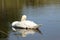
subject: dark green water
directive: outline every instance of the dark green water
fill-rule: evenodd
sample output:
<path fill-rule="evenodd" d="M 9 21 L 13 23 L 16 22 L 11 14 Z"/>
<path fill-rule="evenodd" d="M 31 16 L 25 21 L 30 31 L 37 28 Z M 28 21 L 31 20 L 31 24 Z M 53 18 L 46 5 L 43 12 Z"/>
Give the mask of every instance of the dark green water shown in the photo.
<path fill-rule="evenodd" d="M 11 11 L 9 12 L 10 11 L 6 12 L 10 14 L 1 14 L 0 20 L 1 18 L 0 23 L 0 28 L 1 26 L 0 31 L 0 40 L 60 40 L 60 4 L 48 4 L 50 5 L 46 5 L 36 6 L 37 7 L 29 5 L 27 6 L 25 5 L 21 8 L 23 9 L 18 10 L 18 11 L 17 13 L 16 9 L 13 11 L 9 10 Z M 43 24 L 40 28 L 39 26 L 39 30 L 43 33 L 42 34 L 35 30 L 29 30 L 23 29 L 25 30 L 19 30 L 20 35 L 19 33 L 19 35 L 14 35 L 19 32 L 13 32 L 11 28 L 11 24 L 13 21 L 20 20 L 22 15 L 24 14 L 27 15 L 27 19 L 30 20 L 31 20 L 37 23 L 38 24 Z M 3 13 L 5 13 L 4 11 Z M 13 10 L 13 9 L 12 8 L 12 10 Z M 7 17 L 7 15 L 8 15 L 8 16 Z M 25 32 L 24 33 L 24 31 L 25 31 Z M 30 33 L 30 34 L 29 35 L 29 33 Z"/>

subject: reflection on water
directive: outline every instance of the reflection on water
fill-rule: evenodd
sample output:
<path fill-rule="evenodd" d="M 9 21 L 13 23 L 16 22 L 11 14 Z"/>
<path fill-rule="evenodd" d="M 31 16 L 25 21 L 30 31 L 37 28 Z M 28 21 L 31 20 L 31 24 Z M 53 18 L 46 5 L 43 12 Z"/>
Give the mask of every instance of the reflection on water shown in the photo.
<path fill-rule="evenodd" d="M 7 40 L 8 39 L 8 40 L 40 40 L 41 39 L 41 40 L 60 40 L 60 4 L 59 3 L 60 3 L 60 0 L 39 0 L 39 1 L 36 1 L 36 0 L 34 1 L 34 0 L 27 0 L 24 3 L 23 0 L 20 1 L 20 0 L 18 0 L 18 1 L 16 0 L 13 1 L 12 0 L 9 1 L 9 0 L 3 0 L 5 1 L 3 5 L 1 4 L 1 0 L 0 0 L 0 4 L 1 4 L 0 6 L 0 40 Z M 21 18 L 22 14 L 24 14 L 27 15 L 29 20 L 35 21 L 34 22 L 38 23 L 39 25 L 40 23 L 44 25 L 41 28 L 39 28 L 41 31 L 38 31 L 39 30 L 21 29 L 18 32 L 11 32 L 12 30 L 10 30 L 10 24 L 11 24 L 11 22 L 15 21 L 20 20 L 20 18 Z M 42 30 L 43 34 L 42 36 L 39 34 L 38 33 L 41 33 Z M 18 35 L 14 35 L 14 34 L 18 34 Z M 22 38 L 22 37 L 26 37 L 26 38 Z M 18 3 L 15 2 L 17 1 Z M 31 34 L 33 34 L 33 36 Z M 18 36 L 20 36 L 18 37 Z M 21 36 L 23 36 L 21 37 Z M 6 38 L 8 38 L 6 39 Z M 55 4 L 54 3 L 55 3 Z M 5 4 L 5 5 L 4 4 Z M 47 5 L 46 4 L 47 4 Z M 1 5 L 2 5 L 2 6 Z M 3 6 L 3 7 L 2 6 Z M 2 8 L 3 8 L 3 9 Z M 2 9 L 2 10 L 1 10 Z"/>
<path fill-rule="evenodd" d="M 41 31 L 38 29 L 17 29 L 17 31 L 13 33 L 16 35 L 20 36 L 25 37 L 30 34 L 35 34 L 37 32 L 41 34 Z"/>

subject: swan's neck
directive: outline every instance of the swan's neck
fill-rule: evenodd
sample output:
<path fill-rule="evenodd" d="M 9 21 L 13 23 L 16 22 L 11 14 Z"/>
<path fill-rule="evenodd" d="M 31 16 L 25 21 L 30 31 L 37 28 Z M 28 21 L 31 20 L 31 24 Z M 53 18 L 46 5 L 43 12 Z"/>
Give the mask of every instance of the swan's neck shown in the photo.
<path fill-rule="evenodd" d="M 21 21 L 25 21 L 26 19 L 26 15 L 23 15 L 21 19 Z"/>

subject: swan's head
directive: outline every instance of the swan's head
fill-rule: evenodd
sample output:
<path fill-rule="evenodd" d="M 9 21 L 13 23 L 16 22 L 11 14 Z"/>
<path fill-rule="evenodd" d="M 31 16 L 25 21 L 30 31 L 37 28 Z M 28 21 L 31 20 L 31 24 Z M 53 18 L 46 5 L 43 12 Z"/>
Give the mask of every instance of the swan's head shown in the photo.
<path fill-rule="evenodd" d="M 20 22 L 16 21 L 11 24 L 13 31 L 17 31 L 16 30 L 14 27 Z"/>
<path fill-rule="evenodd" d="M 27 16 L 26 15 L 22 15 L 21 21 L 22 21 L 26 20 Z"/>

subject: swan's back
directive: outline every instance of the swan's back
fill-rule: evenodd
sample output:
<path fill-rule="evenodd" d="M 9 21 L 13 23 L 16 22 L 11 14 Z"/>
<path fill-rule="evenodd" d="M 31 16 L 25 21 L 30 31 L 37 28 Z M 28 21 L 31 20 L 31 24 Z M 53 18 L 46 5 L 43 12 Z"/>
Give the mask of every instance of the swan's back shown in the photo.
<path fill-rule="evenodd" d="M 26 21 L 19 22 L 21 23 L 19 25 L 23 27 L 32 28 L 36 28 L 38 25 L 32 21 L 30 21 L 26 20 Z"/>

